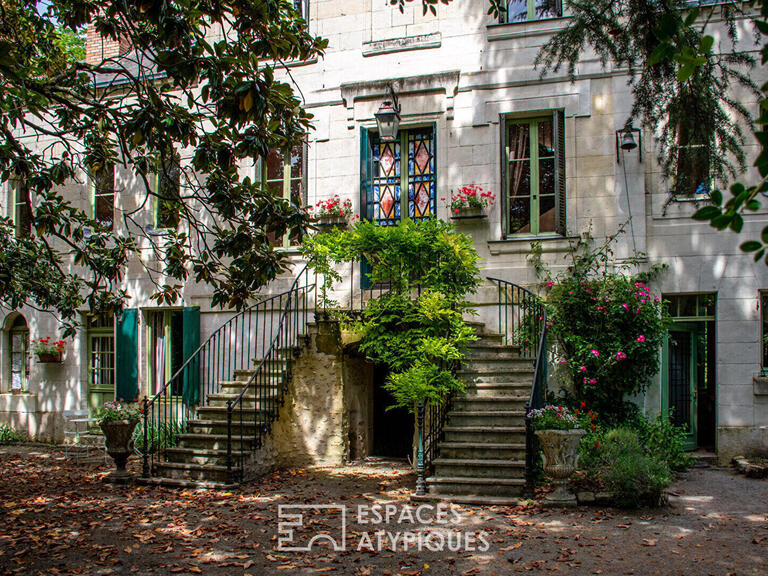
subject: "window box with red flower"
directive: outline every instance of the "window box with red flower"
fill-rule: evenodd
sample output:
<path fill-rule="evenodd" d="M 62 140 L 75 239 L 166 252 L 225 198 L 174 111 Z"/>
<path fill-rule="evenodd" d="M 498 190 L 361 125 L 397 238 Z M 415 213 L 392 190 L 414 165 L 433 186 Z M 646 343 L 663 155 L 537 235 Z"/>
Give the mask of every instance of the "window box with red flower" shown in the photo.
<path fill-rule="evenodd" d="M 61 363 L 66 342 L 63 340 L 52 341 L 52 339 L 48 337 L 43 337 L 32 341 L 33 352 L 37 355 L 39 363 Z"/>
<path fill-rule="evenodd" d="M 495 194 L 489 190 L 485 190 L 481 187 L 471 184 L 459 188 L 457 192 L 453 193 L 451 197 L 450 208 L 452 219 L 474 219 L 487 217 L 486 208 L 492 206 L 495 199 Z"/>
<path fill-rule="evenodd" d="M 315 225 L 320 232 L 338 228 L 340 229 L 347 228 L 351 220 L 358 219 L 357 215 L 353 215 L 352 201 L 348 198 L 343 200 L 337 195 L 328 199 L 320 201 L 312 208 Z"/>

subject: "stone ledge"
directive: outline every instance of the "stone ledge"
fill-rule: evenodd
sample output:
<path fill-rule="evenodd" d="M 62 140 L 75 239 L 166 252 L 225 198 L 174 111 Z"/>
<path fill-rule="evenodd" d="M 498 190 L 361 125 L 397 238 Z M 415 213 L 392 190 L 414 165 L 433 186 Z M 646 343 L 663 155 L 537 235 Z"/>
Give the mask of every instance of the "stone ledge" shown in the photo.
<path fill-rule="evenodd" d="M 768 377 L 757 375 L 753 377 L 753 394 L 757 396 L 768 395 Z"/>
<path fill-rule="evenodd" d="M 0 395 L 0 412 L 32 413 L 36 413 L 38 411 L 37 400 L 37 394 L 27 393 L 18 394 L 4 393 Z"/>
<path fill-rule="evenodd" d="M 552 253 L 567 252 L 572 241 L 578 240 L 578 236 L 571 236 L 567 237 L 557 236 L 527 236 L 525 237 L 514 237 L 503 240 L 491 240 L 487 242 L 488 247 L 491 255 L 508 254 L 526 254 L 530 253 L 530 247 L 532 243 L 540 242 L 542 245 L 542 253 Z"/>
<path fill-rule="evenodd" d="M 368 42 L 364 42 L 362 46 L 362 56 L 367 57 L 405 51 L 435 48 L 441 47 L 441 32 L 436 32 L 428 34 L 395 38 Z"/>
<path fill-rule="evenodd" d="M 489 24 L 487 27 L 487 40 L 490 42 L 496 41 L 545 35 L 552 35 L 560 31 L 567 26 L 569 18 L 567 17 L 542 19 L 522 22 Z"/>

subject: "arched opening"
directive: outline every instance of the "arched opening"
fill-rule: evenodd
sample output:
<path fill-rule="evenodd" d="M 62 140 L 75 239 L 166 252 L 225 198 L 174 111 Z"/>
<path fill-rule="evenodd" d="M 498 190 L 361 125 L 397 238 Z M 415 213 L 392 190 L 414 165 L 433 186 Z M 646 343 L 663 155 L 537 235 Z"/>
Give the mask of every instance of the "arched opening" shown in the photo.
<path fill-rule="evenodd" d="M 7 341 L 8 351 L 7 349 L 10 367 L 10 373 L 11 393 L 18 394 L 28 390 L 29 361 L 29 329 L 25 319 L 20 313 L 14 318 L 10 327 Z"/>

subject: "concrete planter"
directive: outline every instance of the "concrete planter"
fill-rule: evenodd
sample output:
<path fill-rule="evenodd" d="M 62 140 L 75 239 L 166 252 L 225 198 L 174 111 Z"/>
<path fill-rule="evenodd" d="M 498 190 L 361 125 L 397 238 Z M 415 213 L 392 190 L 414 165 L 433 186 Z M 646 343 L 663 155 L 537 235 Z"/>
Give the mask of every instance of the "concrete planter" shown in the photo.
<path fill-rule="evenodd" d="M 451 211 L 451 218 L 456 220 L 469 219 L 479 219 L 487 217 L 484 207 L 465 207 L 467 208 L 462 208 L 457 212 L 454 210 Z"/>
<path fill-rule="evenodd" d="M 315 219 L 315 225 L 321 233 L 333 230 L 334 229 L 346 229 L 348 226 L 348 222 L 346 216 L 334 215 L 328 215 L 324 216 L 320 216 Z"/>
<path fill-rule="evenodd" d="M 105 443 L 107 452 L 114 461 L 116 469 L 105 478 L 105 482 L 120 484 L 128 483 L 132 481 L 132 475 L 126 471 L 126 464 L 129 457 L 133 453 L 132 440 L 133 432 L 139 420 L 125 420 L 123 421 L 100 422 L 99 424 L 105 436 Z"/>
<path fill-rule="evenodd" d="M 362 332 L 358 332 L 345 330 L 340 330 L 340 336 L 341 344 L 345 347 L 351 346 L 358 343 L 363 339 L 364 335 Z"/>
<path fill-rule="evenodd" d="M 38 353 L 37 355 L 39 363 L 51 363 L 51 364 L 55 363 L 57 364 L 62 362 L 61 354 L 51 353 Z"/>
<path fill-rule="evenodd" d="M 578 460 L 578 450 L 581 439 L 586 433 L 583 429 L 573 429 L 571 430 L 539 430 L 535 432 L 540 441 L 544 455 L 543 460 L 544 472 L 552 479 L 555 488 L 553 492 L 545 496 L 545 503 L 554 506 L 576 506 L 576 497 L 566 489 L 566 483 L 575 470 Z"/>

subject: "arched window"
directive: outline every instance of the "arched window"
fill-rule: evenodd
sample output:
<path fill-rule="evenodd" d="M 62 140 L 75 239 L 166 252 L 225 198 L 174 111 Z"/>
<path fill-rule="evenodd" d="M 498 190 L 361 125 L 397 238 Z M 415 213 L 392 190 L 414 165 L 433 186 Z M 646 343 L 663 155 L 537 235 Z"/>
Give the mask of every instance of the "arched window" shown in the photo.
<path fill-rule="evenodd" d="M 29 358 L 29 330 L 25 318 L 21 315 L 17 315 L 12 324 L 9 332 L 8 343 L 8 357 L 10 361 L 10 370 L 11 392 L 16 393 L 20 393 L 28 390 Z"/>

